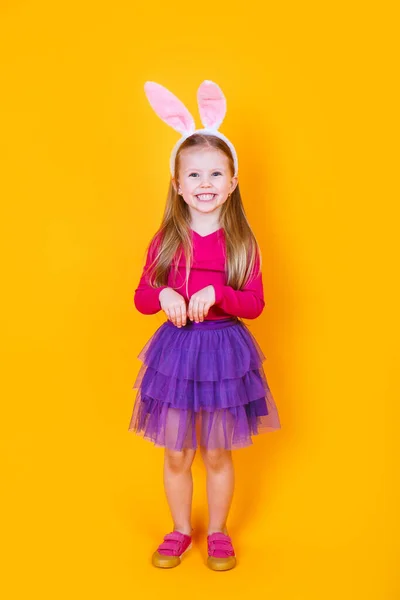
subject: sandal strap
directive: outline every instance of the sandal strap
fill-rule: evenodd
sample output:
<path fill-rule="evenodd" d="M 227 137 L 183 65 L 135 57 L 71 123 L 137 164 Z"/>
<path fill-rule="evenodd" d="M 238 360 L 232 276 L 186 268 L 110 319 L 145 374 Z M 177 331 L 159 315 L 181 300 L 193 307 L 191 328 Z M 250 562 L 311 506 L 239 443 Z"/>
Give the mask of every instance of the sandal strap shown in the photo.
<path fill-rule="evenodd" d="M 217 533 L 219 534 L 213 534 L 210 536 L 208 536 L 208 543 L 209 553 L 212 554 L 217 553 L 215 552 L 221 553 L 226 556 L 234 556 L 234 551 L 231 539 L 230 537 L 223 534 Z"/>
<path fill-rule="evenodd" d="M 182 548 L 185 542 L 189 541 L 190 538 L 191 537 L 176 531 L 166 534 L 165 534 L 163 543 L 159 546 L 158 551 L 162 553 L 164 552 L 178 556 L 182 553 Z"/>

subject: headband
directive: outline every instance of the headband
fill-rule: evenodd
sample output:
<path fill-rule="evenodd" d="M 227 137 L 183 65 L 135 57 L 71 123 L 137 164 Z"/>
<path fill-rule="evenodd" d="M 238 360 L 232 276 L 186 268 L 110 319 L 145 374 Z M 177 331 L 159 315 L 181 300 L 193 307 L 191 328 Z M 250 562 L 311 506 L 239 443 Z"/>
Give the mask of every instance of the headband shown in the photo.
<path fill-rule="evenodd" d="M 200 116 L 204 128 L 196 130 L 194 119 L 183 103 L 171 92 L 163 86 L 155 82 L 147 81 L 144 86 L 145 93 L 150 104 L 157 115 L 166 123 L 182 135 L 173 148 L 170 158 L 170 173 L 174 177 L 176 155 L 179 148 L 186 139 L 195 133 L 215 136 L 223 140 L 229 147 L 234 161 L 235 177 L 238 172 L 238 161 L 236 151 L 233 145 L 218 129 L 226 115 L 226 99 L 220 87 L 212 81 L 204 80 L 197 90 L 197 98 Z"/>

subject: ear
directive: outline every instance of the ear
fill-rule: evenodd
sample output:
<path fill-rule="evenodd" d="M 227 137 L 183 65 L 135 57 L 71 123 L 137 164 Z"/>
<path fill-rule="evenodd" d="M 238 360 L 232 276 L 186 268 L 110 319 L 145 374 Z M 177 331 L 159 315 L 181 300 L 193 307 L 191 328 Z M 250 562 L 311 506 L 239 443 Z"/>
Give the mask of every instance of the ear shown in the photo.
<path fill-rule="evenodd" d="M 230 193 L 234 193 L 233 192 L 236 188 L 238 184 L 238 177 L 236 176 L 231 178 L 231 189 Z"/>
<path fill-rule="evenodd" d="M 172 177 L 174 178 L 171 178 L 171 182 L 173 187 L 178 194 L 178 188 L 179 184 L 176 178 Z"/>
<path fill-rule="evenodd" d="M 147 81 L 144 86 L 145 93 L 153 109 L 162 120 L 174 129 L 183 135 L 187 135 L 193 133 L 195 129 L 194 119 L 188 110 L 180 100 L 170 91 L 158 83 Z"/>
<path fill-rule="evenodd" d="M 226 113 L 226 99 L 219 86 L 215 83 L 205 79 L 198 89 L 197 96 L 199 111 L 204 128 L 218 129 L 224 118 Z"/>

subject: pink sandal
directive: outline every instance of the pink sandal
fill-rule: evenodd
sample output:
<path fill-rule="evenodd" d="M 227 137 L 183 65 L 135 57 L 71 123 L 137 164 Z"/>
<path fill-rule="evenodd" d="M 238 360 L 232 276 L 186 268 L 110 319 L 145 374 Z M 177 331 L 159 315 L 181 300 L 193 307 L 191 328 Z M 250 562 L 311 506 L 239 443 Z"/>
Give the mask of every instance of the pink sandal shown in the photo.
<path fill-rule="evenodd" d="M 228 570 L 234 568 L 236 564 L 236 559 L 235 554 L 230 537 L 221 532 L 216 532 L 208 536 L 207 535 L 208 551 L 208 559 L 207 564 L 211 569 L 219 571 Z"/>
<path fill-rule="evenodd" d="M 179 565 L 183 554 L 192 547 L 192 539 L 190 535 L 187 535 L 177 531 L 173 531 L 165 536 L 163 542 L 154 553 L 152 559 L 152 564 L 157 567 L 166 568 L 171 568 Z"/>

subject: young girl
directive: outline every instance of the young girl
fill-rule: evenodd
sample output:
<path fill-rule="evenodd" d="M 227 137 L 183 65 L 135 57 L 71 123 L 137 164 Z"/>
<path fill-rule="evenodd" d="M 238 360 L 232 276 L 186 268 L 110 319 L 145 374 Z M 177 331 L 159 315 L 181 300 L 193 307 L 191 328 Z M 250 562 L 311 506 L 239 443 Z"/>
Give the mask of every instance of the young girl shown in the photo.
<path fill-rule="evenodd" d="M 246 217 L 238 185 L 236 148 L 217 130 L 226 113 L 226 101 L 219 87 L 211 81 L 204 81 L 198 91 L 198 105 L 204 129 L 195 130 L 193 118 L 183 104 L 170 91 L 152 81 L 145 84 L 146 95 L 155 112 L 167 123 L 183 134 L 172 152 L 170 162 L 171 180 L 162 224 L 149 244 L 146 262 L 134 299 L 136 309 L 147 316 L 163 310 L 167 318 L 146 344 L 138 356 L 143 363 L 133 387 L 138 389 L 129 429 L 164 448 L 164 486 L 173 521 L 173 531 L 166 535 L 152 558 L 153 565 L 166 568 L 178 565 L 184 552 L 190 548 L 192 539 L 191 510 L 193 487 L 191 467 L 198 445 L 206 467 L 209 516 L 208 535 L 208 566 L 215 570 L 232 569 L 236 563 L 235 552 L 227 528 L 227 520 L 234 489 L 232 450 L 252 444 L 251 435 L 280 428 L 278 412 L 262 366 L 265 356 L 254 337 L 241 319 L 256 319 L 265 306 L 261 270 L 261 254 Z"/>

